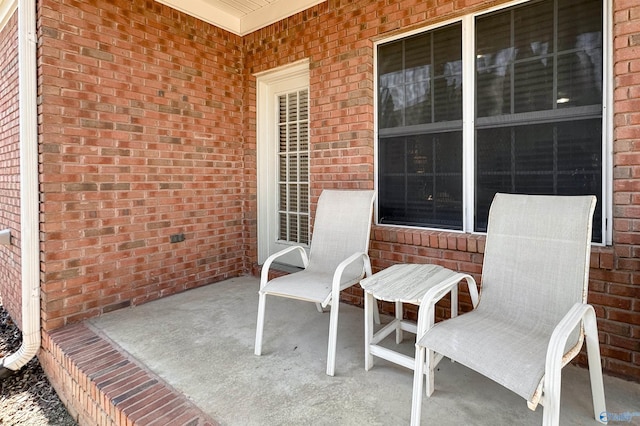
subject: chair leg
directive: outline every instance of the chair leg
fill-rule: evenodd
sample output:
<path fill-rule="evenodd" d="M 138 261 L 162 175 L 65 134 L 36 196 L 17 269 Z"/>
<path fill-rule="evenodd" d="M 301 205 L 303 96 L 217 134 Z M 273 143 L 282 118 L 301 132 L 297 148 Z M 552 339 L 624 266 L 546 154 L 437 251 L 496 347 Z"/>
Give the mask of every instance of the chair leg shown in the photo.
<path fill-rule="evenodd" d="M 337 342 L 337 330 L 338 322 L 339 304 L 339 300 L 332 300 L 330 312 L 330 316 L 329 339 L 328 344 L 327 363 L 327 367 L 326 374 L 330 376 L 334 376 L 335 368 L 335 362 Z"/>
<path fill-rule="evenodd" d="M 426 349 L 416 345 L 415 358 L 414 378 L 413 383 L 412 400 L 411 423 L 412 426 L 419 426 L 421 417 L 421 405 L 423 396 L 422 392 L 424 380 L 425 356 Z"/>
<path fill-rule="evenodd" d="M 259 293 L 259 300 L 256 331 L 255 347 L 254 351 L 255 355 L 261 355 L 262 342 L 263 336 L 264 321 L 265 313 L 266 298 L 266 294 Z"/>
<path fill-rule="evenodd" d="M 324 310 L 321 304 L 319 303 L 315 303 L 317 309 L 319 313 L 324 313 Z"/>
<path fill-rule="evenodd" d="M 561 381 L 561 366 L 559 362 L 556 367 L 550 370 L 546 369 L 545 374 L 543 388 L 544 403 L 543 408 L 543 426 L 559 426 L 559 424 Z"/>
<path fill-rule="evenodd" d="M 585 316 L 583 324 L 585 329 L 585 337 L 587 349 L 588 362 L 595 419 L 600 422 L 606 424 L 606 409 L 602 370 L 601 360 L 596 319 L 594 311 L 590 310 Z"/>

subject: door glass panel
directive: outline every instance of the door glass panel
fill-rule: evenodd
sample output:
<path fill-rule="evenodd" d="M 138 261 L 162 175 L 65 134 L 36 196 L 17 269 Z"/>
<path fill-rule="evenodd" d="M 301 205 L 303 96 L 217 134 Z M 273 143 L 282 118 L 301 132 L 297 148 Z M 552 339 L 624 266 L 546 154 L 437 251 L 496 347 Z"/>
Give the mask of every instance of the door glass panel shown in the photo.
<path fill-rule="evenodd" d="M 278 131 L 279 141 L 278 164 L 279 168 L 278 173 L 279 182 L 278 237 L 281 242 L 309 244 L 309 141 L 308 122 L 308 90 L 304 89 L 278 96 L 279 112 L 279 127 Z"/>

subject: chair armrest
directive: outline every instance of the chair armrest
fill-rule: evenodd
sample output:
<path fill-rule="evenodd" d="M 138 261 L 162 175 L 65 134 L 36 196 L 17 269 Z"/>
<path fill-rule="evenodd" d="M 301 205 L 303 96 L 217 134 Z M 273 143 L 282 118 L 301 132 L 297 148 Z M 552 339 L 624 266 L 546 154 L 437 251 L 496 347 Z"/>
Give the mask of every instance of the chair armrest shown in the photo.
<path fill-rule="evenodd" d="M 309 262 L 307 254 L 303 247 L 299 246 L 291 246 L 269 256 L 264 263 L 262 267 L 261 274 L 260 287 L 261 291 L 268 282 L 268 276 L 271 265 L 276 259 L 288 253 L 295 251 L 299 251 L 303 262 L 304 268 L 307 267 Z"/>
<path fill-rule="evenodd" d="M 545 373 L 542 381 L 544 392 L 537 391 L 532 401 L 527 402 L 529 408 L 533 410 L 541 399 L 544 399 L 545 411 L 552 411 L 556 408 L 549 406 L 549 404 L 555 404 L 552 398 L 545 398 L 545 394 L 553 393 L 551 394 L 559 395 L 561 384 L 561 369 L 571 358 L 565 360 L 565 349 L 567 340 L 573 331 L 582 323 L 588 329 L 595 333 L 595 339 L 598 340 L 595 311 L 591 305 L 579 302 L 574 304 L 556 326 L 549 340 L 546 356 L 545 365 Z"/>
<path fill-rule="evenodd" d="M 561 320 L 556 326 L 550 338 L 546 356 L 545 369 L 545 380 L 550 377 L 552 371 L 558 371 L 571 359 L 564 361 L 566 343 L 572 332 L 580 325 L 582 321 L 592 321 L 595 325 L 595 312 L 592 306 L 588 304 L 579 302 L 574 304 Z"/>
<path fill-rule="evenodd" d="M 471 275 L 463 273 L 458 273 L 447 279 L 429 289 L 422 298 L 419 308 L 418 316 L 416 341 L 419 341 L 429 329 L 433 327 L 435 318 L 434 311 L 436 303 L 442 299 L 446 295 L 456 289 L 461 280 L 466 280 L 468 289 L 472 302 L 473 308 L 476 307 L 479 301 L 479 297 L 475 279 Z"/>
<path fill-rule="evenodd" d="M 341 286 L 341 280 L 344 270 L 350 265 L 362 258 L 365 276 L 369 277 L 372 273 L 372 270 L 368 254 L 363 252 L 356 252 L 341 262 L 337 267 L 333 275 L 331 295 L 326 298 L 321 305 L 324 309 L 332 300 L 338 300 L 340 291 L 344 289 Z"/>
<path fill-rule="evenodd" d="M 550 338 L 547 350 L 545 370 L 551 371 L 556 368 L 559 370 L 566 364 L 563 359 L 565 352 L 566 343 L 571 333 L 579 326 L 582 321 L 595 321 L 595 312 L 592 306 L 588 304 L 579 302 L 574 304 L 568 312 L 556 326 Z"/>

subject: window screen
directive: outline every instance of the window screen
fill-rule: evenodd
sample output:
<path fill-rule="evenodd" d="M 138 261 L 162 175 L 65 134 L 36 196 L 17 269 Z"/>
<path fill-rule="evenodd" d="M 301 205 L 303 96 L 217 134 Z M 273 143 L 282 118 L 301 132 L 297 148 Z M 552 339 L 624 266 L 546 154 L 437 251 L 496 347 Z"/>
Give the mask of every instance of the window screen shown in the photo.
<path fill-rule="evenodd" d="M 458 229 L 462 229 L 462 58 L 461 25 L 457 24 L 402 40 L 380 45 L 378 49 L 378 112 L 379 134 L 379 219 L 380 223 L 414 225 Z"/>

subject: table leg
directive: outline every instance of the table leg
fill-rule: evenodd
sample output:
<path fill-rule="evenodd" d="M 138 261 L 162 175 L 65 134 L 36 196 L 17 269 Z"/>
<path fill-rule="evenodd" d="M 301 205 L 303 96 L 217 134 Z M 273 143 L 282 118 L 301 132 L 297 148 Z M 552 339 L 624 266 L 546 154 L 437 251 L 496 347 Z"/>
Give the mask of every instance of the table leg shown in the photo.
<path fill-rule="evenodd" d="M 398 301 L 396 302 L 395 303 L 395 318 L 397 319 L 396 326 L 396 344 L 400 344 L 403 340 L 403 331 L 401 327 L 401 323 L 403 319 L 403 306 L 402 302 Z"/>
<path fill-rule="evenodd" d="M 373 305 L 377 303 L 372 294 L 365 292 L 365 370 L 367 371 L 372 368 L 374 363 L 373 356 L 371 353 L 371 348 L 370 346 L 373 338 L 374 330 L 374 318 Z"/>

